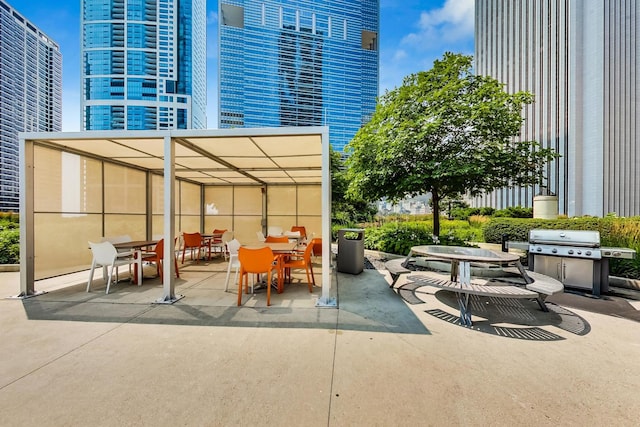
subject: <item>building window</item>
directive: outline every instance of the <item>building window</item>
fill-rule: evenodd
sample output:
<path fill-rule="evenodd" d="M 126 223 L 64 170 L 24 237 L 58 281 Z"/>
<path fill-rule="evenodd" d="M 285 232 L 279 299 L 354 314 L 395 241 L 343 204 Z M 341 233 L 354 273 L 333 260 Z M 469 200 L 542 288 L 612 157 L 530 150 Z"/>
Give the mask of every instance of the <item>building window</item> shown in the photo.
<path fill-rule="evenodd" d="M 222 4 L 221 7 L 222 18 L 221 16 L 222 25 L 235 27 L 238 28 L 244 28 L 244 8 L 242 7 L 234 6 L 226 4 Z"/>
<path fill-rule="evenodd" d="M 365 30 L 362 30 L 362 41 L 361 41 L 363 49 L 368 50 L 377 51 L 378 49 L 377 33 Z"/>

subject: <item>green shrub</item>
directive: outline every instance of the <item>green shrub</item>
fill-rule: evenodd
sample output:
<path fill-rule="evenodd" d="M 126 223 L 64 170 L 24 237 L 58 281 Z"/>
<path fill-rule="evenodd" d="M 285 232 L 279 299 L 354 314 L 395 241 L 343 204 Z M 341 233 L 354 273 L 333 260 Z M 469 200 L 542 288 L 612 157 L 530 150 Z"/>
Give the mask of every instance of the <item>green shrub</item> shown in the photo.
<path fill-rule="evenodd" d="M 533 218 L 533 209 L 521 207 L 511 207 L 501 210 L 497 210 L 491 207 L 468 207 L 452 208 L 451 215 L 454 219 L 463 220 L 467 219 L 472 216 L 490 216 L 495 217 L 518 218 Z"/>
<path fill-rule="evenodd" d="M 443 233 L 438 240 L 434 241 L 432 225 L 431 222 L 425 221 L 387 223 L 377 227 L 367 228 L 365 232 L 365 248 L 394 254 L 406 255 L 412 246 L 436 244 L 449 245 L 464 245 L 464 241 L 456 236 L 455 233 Z"/>
<path fill-rule="evenodd" d="M 547 219 L 530 219 L 508 218 L 492 218 L 490 222 L 483 227 L 483 233 L 485 242 L 490 243 L 501 243 L 501 239 L 504 234 L 509 241 L 529 241 L 529 231 L 533 229 L 556 229 L 579 230 L 600 230 L 599 218 L 589 217 L 581 217 L 579 218 L 545 220 Z M 601 236 L 603 235 L 601 230 Z"/>
<path fill-rule="evenodd" d="M 467 220 L 451 220 L 441 219 L 441 236 L 452 236 L 457 241 L 483 241 L 482 227 L 476 223 L 473 223 Z"/>
<path fill-rule="evenodd" d="M 4 223 L 0 227 L 0 264 L 15 264 L 19 263 L 20 249 L 20 241 L 19 228 L 15 227 L 10 227 L 4 228 Z"/>
<path fill-rule="evenodd" d="M 470 216 L 475 215 L 480 215 L 480 212 L 481 208 L 453 208 L 451 211 L 451 216 L 453 219 L 460 220 L 465 220 L 469 218 Z"/>
<path fill-rule="evenodd" d="M 526 208 L 517 206 L 515 207 L 511 207 L 504 209 L 500 210 L 496 210 L 492 215 L 494 217 L 521 218 L 533 218 L 533 208 Z"/>
<path fill-rule="evenodd" d="M 468 218 L 469 225 L 474 228 L 478 228 L 480 229 L 485 225 L 490 222 L 491 218 L 487 216 L 483 215 L 473 215 Z"/>

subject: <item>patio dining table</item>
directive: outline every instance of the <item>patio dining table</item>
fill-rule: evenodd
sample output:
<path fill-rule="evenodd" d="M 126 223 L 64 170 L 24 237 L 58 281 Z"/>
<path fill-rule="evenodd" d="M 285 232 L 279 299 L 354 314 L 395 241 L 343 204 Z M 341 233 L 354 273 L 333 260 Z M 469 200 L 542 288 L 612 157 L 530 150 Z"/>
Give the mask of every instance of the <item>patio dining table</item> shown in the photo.
<path fill-rule="evenodd" d="M 282 293 L 284 290 L 283 257 L 296 251 L 298 244 L 295 240 L 294 242 L 282 243 L 276 243 L 258 242 L 242 245 L 244 247 L 251 249 L 259 249 L 265 247 L 269 247 L 276 256 L 278 275 L 277 293 Z"/>
<path fill-rule="evenodd" d="M 213 243 L 216 243 L 221 240 L 223 234 L 221 233 L 214 233 L 210 234 L 201 234 L 202 240 L 202 247 L 207 247 L 208 251 L 207 260 L 211 260 L 211 255 Z"/>
<path fill-rule="evenodd" d="M 134 251 L 134 257 L 137 261 L 134 266 L 134 272 L 133 283 L 139 286 L 141 285 L 143 280 L 142 267 L 142 249 L 154 246 L 159 241 L 153 240 L 137 240 L 135 241 L 116 243 L 112 245 L 118 250 L 130 250 Z"/>

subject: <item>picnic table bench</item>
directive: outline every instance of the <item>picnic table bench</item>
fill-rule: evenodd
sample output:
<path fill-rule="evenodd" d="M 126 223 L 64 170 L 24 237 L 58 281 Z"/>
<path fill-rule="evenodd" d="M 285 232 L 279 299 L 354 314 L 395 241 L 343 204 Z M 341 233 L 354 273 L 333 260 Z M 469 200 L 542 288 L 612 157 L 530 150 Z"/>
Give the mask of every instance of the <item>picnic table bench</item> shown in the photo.
<path fill-rule="evenodd" d="M 463 247 L 414 246 L 406 259 L 393 260 L 388 262 L 388 268 L 393 278 L 392 287 L 400 275 L 411 271 L 407 267 L 412 255 L 424 255 L 451 261 L 451 269 L 449 277 L 429 271 L 415 271 L 412 275 L 408 276 L 408 280 L 413 283 L 429 285 L 455 292 L 460 308 L 460 323 L 471 327 L 471 312 L 468 302 L 470 295 L 475 295 L 502 298 L 516 298 L 535 299 L 543 311 L 548 311 L 544 301 L 547 296 L 562 292 L 564 288 L 562 283 L 550 277 L 538 273 L 526 271 L 519 261 L 519 256 L 506 253 L 500 253 L 482 249 Z M 504 272 L 504 276 L 480 279 L 475 276 L 472 282 L 471 269 L 471 263 L 483 263 L 499 265 L 499 271 Z"/>
<path fill-rule="evenodd" d="M 391 289 L 394 286 L 400 276 L 403 274 L 411 273 L 413 271 L 405 267 L 406 263 L 411 261 L 405 258 L 399 258 L 393 259 L 385 262 L 385 267 L 389 272 L 393 281 L 390 285 Z"/>
<path fill-rule="evenodd" d="M 448 280 L 445 275 L 423 270 L 408 276 L 407 280 L 414 284 L 427 285 L 451 291 L 457 293 L 458 302 L 460 307 L 460 313 L 461 323 L 470 326 L 471 322 L 471 310 L 468 303 L 469 295 L 473 295 L 500 298 L 519 299 L 535 299 L 538 304 L 543 311 L 548 311 L 544 301 L 546 297 L 563 291 L 562 283 L 552 278 L 536 273 L 532 275 L 535 281 L 528 284 L 517 284 L 502 278 L 488 279 L 483 284 L 473 280 L 470 284 L 464 285 L 457 281 Z"/>

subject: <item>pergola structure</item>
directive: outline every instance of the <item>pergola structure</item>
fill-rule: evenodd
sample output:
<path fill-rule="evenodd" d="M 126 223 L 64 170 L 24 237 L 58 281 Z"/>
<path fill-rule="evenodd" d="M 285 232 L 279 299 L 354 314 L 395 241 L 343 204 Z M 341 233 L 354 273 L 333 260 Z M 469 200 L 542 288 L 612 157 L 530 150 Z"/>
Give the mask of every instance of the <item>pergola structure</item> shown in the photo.
<path fill-rule="evenodd" d="M 274 224 L 286 228 L 300 224 L 323 239 L 322 252 L 322 293 L 317 306 L 336 306 L 335 300 L 330 297 L 331 187 L 328 127 L 296 127 L 251 129 L 29 133 L 20 133 L 20 298 L 37 295 L 34 282 L 39 279 L 86 269 L 92 260 L 86 243 L 107 235 L 128 234 L 134 239 L 148 239 L 158 236 L 178 236 L 181 231 L 209 232 L 214 228 L 230 228 L 241 242 L 256 240 L 256 232 Z M 170 303 L 176 301 L 173 263 L 167 261 L 163 266 L 163 295 L 155 302 Z M 164 259 L 173 257 L 174 245 L 164 245 Z"/>

